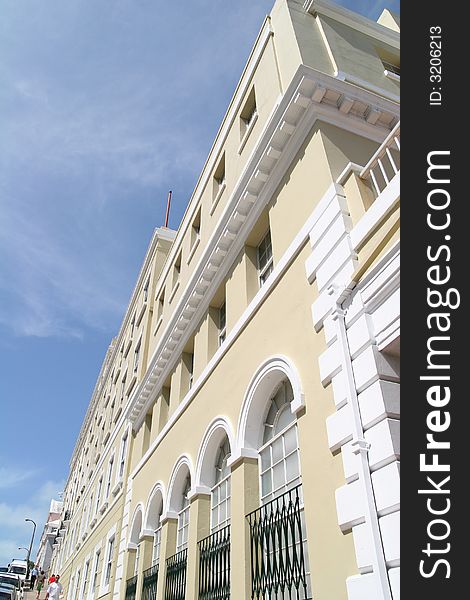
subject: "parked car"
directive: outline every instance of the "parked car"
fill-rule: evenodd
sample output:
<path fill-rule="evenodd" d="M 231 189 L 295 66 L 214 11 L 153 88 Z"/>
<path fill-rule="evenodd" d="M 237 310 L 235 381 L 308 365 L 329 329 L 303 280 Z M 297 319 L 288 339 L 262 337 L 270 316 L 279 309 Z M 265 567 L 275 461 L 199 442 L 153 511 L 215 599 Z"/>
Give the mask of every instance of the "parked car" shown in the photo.
<path fill-rule="evenodd" d="M 27 560 L 13 559 L 10 564 L 8 572 L 10 573 L 17 574 L 23 582 L 26 578 L 27 570 Z"/>
<path fill-rule="evenodd" d="M 0 573 L 4 572 L 8 572 L 8 566 L 0 566 Z"/>
<path fill-rule="evenodd" d="M 20 576 L 10 573 L 0 573 L 0 586 L 5 585 L 13 585 L 16 590 L 18 599 L 22 600 L 23 596 L 23 583 L 19 577 Z"/>
<path fill-rule="evenodd" d="M 16 593 L 16 589 L 12 586 L 6 586 L 0 585 L 0 600 L 16 600 L 17 597 Z"/>

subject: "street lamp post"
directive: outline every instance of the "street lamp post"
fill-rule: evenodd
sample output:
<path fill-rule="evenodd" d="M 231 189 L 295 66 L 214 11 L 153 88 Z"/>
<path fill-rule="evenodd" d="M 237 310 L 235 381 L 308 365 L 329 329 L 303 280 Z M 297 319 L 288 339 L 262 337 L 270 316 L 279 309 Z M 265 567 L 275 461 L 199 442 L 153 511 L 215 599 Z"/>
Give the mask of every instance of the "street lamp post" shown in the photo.
<path fill-rule="evenodd" d="M 18 550 L 22 550 L 20 549 L 26 550 L 27 554 L 29 551 L 29 549 L 24 547 L 18 547 Z"/>
<path fill-rule="evenodd" d="M 27 563 L 27 567 L 26 580 L 29 576 L 29 569 L 30 557 L 34 540 L 35 531 L 36 529 L 36 524 L 32 519 L 26 518 L 24 521 L 33 523 L 33 530 L 29 548 L 28 552 Z"/>

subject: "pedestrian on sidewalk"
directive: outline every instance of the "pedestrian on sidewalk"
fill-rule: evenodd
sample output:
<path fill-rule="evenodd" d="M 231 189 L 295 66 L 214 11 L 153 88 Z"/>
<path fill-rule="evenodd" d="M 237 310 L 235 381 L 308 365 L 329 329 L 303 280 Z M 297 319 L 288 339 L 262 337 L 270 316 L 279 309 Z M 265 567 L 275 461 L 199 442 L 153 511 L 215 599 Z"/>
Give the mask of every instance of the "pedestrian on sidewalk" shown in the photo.
<path fill-rule="evenodd" d="M 56 575 L 52 574 L 51 575 L 49 578 L 48 583 L 49 585 L 54 582 L 55 582 L 55 576 Z"/>
<path fill-rule="evenodd" d="M 55 575 L 55 581 L 52 582 L 48 587 L 46 593 L 45 600 L 59 600 L 60 595 L 62 594 L 63 588 L 61 584 L 59 582 L 59 575 Z"/>
<path fill-rule="evenodd" d="M 30 576 L 30 590 L 33 590 L 36 579 L 39 573 L 37 566 L 38 565 L 35 565 L 32 570 Z"/>
<path fill-rule="evenodd" d="M 44 572 L 43 569 L 39 575 L 38 574 L 37 581 L 37 591 L 36 600 L 40 600 L 40 593 L 44 585 L 45 581 L 45 577 L 46 577 Z"/>

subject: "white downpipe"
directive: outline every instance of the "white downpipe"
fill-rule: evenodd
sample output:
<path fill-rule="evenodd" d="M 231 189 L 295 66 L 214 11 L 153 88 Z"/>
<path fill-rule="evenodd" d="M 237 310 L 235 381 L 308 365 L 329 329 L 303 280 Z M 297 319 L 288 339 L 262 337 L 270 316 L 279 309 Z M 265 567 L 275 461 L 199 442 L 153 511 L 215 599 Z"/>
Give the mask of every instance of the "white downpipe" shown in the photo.
<path fill-rule="evenodd" d="M 360 466 L 358 470 L 359 481 L 362 485 L 366 502 L 366 523 L 370 529 L 374 546 L 372 561 L 373 572 L 378 575 L 380 596 L 376 600 L 392 600 L 391 592 L 380 531 L 368 457 L 370 444 L 364 439 L 362 423 L 350 353 L 345 320 L 344 302 L 351 294 L 355 286 L 353 281 L 337 295 L 332 317 L 337 322 L 337 335 L 341 351 L 341 360 L 342 370 L 346 379 L 346 386 L 347 400 L 353 416 L 353 437 L 352 441 L 353 451 L 360 459 Z"/>

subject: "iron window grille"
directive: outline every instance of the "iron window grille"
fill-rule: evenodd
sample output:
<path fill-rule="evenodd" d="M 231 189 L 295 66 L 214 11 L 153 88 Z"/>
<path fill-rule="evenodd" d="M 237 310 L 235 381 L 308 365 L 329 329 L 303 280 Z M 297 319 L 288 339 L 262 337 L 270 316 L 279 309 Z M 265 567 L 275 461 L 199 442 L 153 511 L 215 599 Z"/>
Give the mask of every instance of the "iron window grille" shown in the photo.
<path fill-rule="evenodd" d="M 230 525 L 227 525 L 199 542 L 199 600 L 226 600 L 230 598 Z"/>
<path fill-rule="evenodd" d="M 137 586 L 137 575 L 132 576 L 134 577 L 129 578 L 126 582 L 125 600 L 135 600 L 136 596 Z"/>
<path fill-rule="evenodd" d="M 187 559 L 187 548 L 170 557 L 166 561 L 166 570 L 165 593 L 164 600 L 184 600 L 185 596 Z"/>
<path fill-rule="evenodd" d="M 159 565 L 158 563 L 143 572 L 142 596 L 142 600 L 156 600 Z"/>
<path fill-rule="evenodd" d="M 312 600 L 308 593 L 308 582 L 303 543 L 301 497 L 301 485 L 298 485 L 247 515 L 250 529 L 252 600 Z"/>

